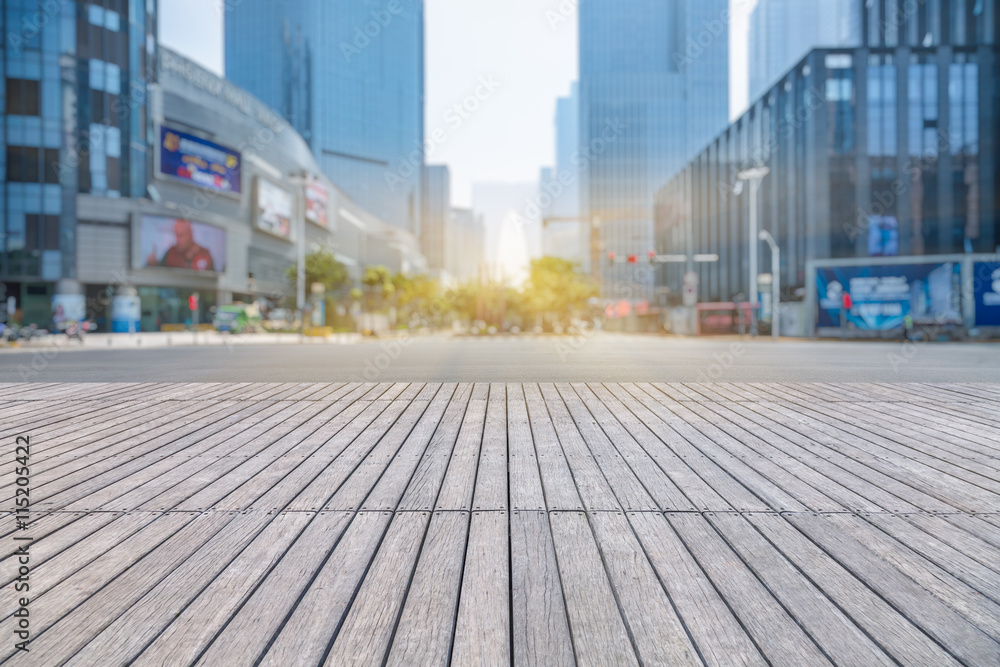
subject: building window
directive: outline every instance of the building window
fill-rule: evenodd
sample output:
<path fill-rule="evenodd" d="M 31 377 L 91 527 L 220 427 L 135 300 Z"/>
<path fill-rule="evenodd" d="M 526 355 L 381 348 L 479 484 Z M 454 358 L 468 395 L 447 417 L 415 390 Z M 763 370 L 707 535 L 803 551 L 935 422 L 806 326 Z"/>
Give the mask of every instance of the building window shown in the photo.
<path fill-rule="evenodd" d="M 59 250 L 59 236 L 60 224 L 59 217 L 54 215 L 27 214 L 25 217 L 26 221 L 26 231 L 25 250 L 29 251 L 40 250 Z"/>
<path fill-rule="evenodd" d="M 11 115 L 38 116 L 41 111 L 41 105 L 40 82 L 35 80 L 6 78 L 6 114 Z"/>
<path fill-rule="evenodd" d="M 59 184 L 59 150 L 34 147 L 7 146 L 7 182 L 14 182 Z"/>

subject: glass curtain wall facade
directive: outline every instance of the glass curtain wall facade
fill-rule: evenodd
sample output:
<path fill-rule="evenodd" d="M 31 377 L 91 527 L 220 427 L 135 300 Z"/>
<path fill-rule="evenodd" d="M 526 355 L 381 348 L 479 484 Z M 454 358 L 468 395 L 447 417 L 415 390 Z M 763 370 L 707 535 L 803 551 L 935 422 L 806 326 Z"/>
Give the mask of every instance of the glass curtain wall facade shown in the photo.
<path fill-rule="evenodd" d="M 752 102 L 760 97 L 774 82 L 813 48 L 828 47 L 857 47 L 862 44 L 861 5 L 855 0 L 758 0 L 750 16 L 748 37 L 749 65 L 749 97 Z"/>
<path fill-rule="evenodd" d="M 447 248 L 451 212 L 450 171 L 447 165 L 428 165 L 424 168 L 423 185 L 423 202 L 421 248 L 430 269 L 438 273 L 449 270 Z"/>
<path fill-rule="evenodd" d="M 667 266 L 663 285 L 678 294 L 686 268 L 698 271 L 700 301 L 727 301 L 749 290 L 748 196 L 733 194 L 738 170 L 761 165 L 771 168 L 759 191 L 760 228 L 770 230 L 782 249 L 781 278 L 785 300 L 801 297 L 807 259 L 992 252 L 1000 250 L 1000 220 L 997 197 L 998 58 L 992 29 L 985 26 L 994 4 L 984 1 L 979 14 L 963 14 L 969 20 L 961 31 L 944 33 L 945 44 L 915 47 L 878 45 L 847 50 L 814 50 L 676 176 L 657 196 L 657 248 L 666 253 L 718 253 L 719 263 Z M 760 271 L 770 272 L 770 254 L 761 243 Z M 927 16 L 915 14 L 906 21 L 926 21 Z M 958 34 L 976 41 L 952 42 Z M 942 12 L 952 7 L 946 2 L 936 4 Z M 909 31 L 909 22 L 902 23 L 899 34 Z"/>
<path fill-rule="evenodd" d="M 607 299 L 639 303 L 652 301 L 654 278 L 649 266 L 629 258 L 647 258 L 654 247 L 653 216 L 655 194 L 678 169 L 728 122 L 728 0 L 680 0 L 668 3 L 657 0 L 591 0 L 579 6 L 580 80 L 580 149 L 581 217 L 599 226 L 602 294 Z"/>
<path fill-rule="evenodd" d="M 145 197 L 152 156 L 151 129 L 147 112 L 147 85 L 155 80 L 156 46 L 156 0 L 93 0 L 89 2 L 49 2 L 41 0 L 4 0 L 0 5 L 0 80 L 0 249 L 0 278 L 8 296 L 14 296 L 25 320 L 47 322 L 54 281 L 76 278 L 76 200 L 78 193 L 108 198 Z"/>
<path fill-rule="evenodd" d="M 227 9 L 225 27 L 226 77 L 281 113 L 308 142 L 326 175 L 363 207 L 393 225 L 419 235 L 420 228 L 422 167 L 424 162 L 424 13 L 422 0 L 380 0 L 368 2 L 331 2 L 327 0 L 245 0 Z"/>

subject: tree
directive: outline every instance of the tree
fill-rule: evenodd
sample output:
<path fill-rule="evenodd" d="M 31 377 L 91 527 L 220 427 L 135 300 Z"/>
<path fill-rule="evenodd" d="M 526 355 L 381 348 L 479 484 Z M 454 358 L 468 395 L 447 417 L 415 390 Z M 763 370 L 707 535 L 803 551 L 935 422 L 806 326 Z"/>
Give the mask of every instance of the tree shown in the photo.
<path fill-rule="evenodd" d="M 523 305 L 525 312 L 533 314 L 544 322 L 547 316 L 550 322 L 556 320 L 567 323 L 576 315 L 586 311 L 589 300 L 598 294 L 597 288 L 590 278 L 581 273 L 577 264 L 561 258 L 547 256 L 532 261 L 528 280 L 523 291 Z"/>
<path fill-rule="evenodd" d="M 367 305 L 369 312 L 373 307 L 373 303 L 377 303 L 381 301 L 380 307 L 384 307 L 386 299 L 391 297 L 395 292 L 395 287 L 392 274 L 387 267 L 380 265 L 366 267 L 361 283 L 366 287 L 367 299 Z M 374 299 L 376 294 L 380 295 L 381 299 Z"/>
<path fill-rule="evenodd" d="M 334 257 L 330 250 L 322 249 L 305 256 L 305 280 L 307 293 L 313 283 L 323 283 L 326 292 L 332 292 L 337 290 L 347 283 L 350 277 L 346 266 Z M 297 277 L 297 267 L 293 265 L 287 269 L 286 274 L 290 282 L 295 285 Z"/>

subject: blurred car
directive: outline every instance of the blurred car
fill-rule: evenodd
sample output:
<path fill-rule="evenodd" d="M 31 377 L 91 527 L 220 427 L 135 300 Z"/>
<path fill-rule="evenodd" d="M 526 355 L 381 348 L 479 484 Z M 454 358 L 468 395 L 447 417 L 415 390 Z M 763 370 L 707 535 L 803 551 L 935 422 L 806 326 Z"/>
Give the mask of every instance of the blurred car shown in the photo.
<path fill-rule="evenodd" d="M 261 319 L 259 311 L 256 307 L 239 304 L 221 306 L 216 310 L 213 320 L 213 325 L 216 331 L 234 333 L 253 333 L 261 324 Z"/>
<path fill-rule="evenodd" d="M 294 312 L 288 309 L 280 308 L 271 310 L 263 324 L 268 329 L 289 329 L 293 327 L 295 320 Z"/>

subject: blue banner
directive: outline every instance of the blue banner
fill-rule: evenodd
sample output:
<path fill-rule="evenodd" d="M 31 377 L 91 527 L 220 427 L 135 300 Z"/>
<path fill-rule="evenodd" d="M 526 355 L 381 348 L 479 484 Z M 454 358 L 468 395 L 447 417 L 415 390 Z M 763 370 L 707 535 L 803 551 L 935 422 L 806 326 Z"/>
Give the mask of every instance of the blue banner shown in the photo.
<path fill-rule="evenodd" d="M 817 328 L 841 327 L 850 324 L 853 328 L 863 331 L 889 331 L 903 327 L 907 316 L 911 317 L 914 325 L 960 324 L 962 320 L 961 299 L 961 265 L 957 263 L 882 265 L 855 267 L 819 268 L 816 276 L 818 311 Z M 845 308 L 845 293 L 849 295 L 850 308 Z"/>
<path fill-rule="evenodd" d="M 982 262 L 974 264 L 973 273 L 973 278 L 975 305 L 975 326 L 1000 327 L 1000 262 Z"/>
<path fill-rule="evenodd" d="M 222 192 L 241 193 L 241 154 L 236 151 L 180 131 L 162 125 L 160 144 L 160 171 L 165 175 L 189 181 L 196 186 Z"/>

